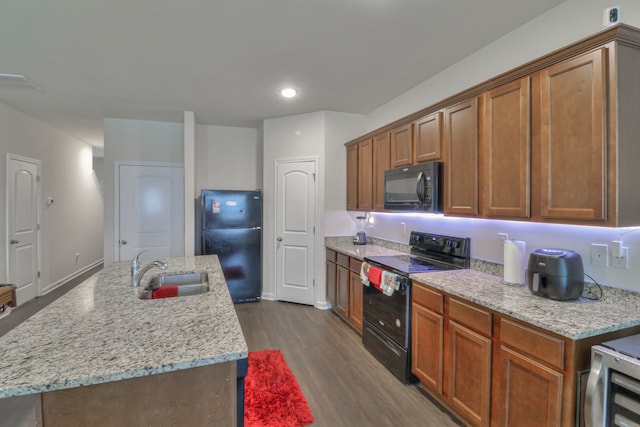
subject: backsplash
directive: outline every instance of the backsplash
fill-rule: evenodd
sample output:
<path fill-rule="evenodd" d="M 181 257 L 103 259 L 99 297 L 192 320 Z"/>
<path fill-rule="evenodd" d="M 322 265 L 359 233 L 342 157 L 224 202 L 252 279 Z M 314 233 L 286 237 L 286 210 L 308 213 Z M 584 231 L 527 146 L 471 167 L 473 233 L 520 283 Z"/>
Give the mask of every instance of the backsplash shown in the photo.
<path fill-rule="evenodd" d="M 611 302 L 625 306 L 634 306 L 638 303 L 629 299 L 629 293 L 640 296 L 640 293 L 633 290 L 627 290 L 600 284 L 601 288 L 593 282 L 585 281 L 582 296 L 591 299 L 598 299 L 602 293 L 601 300 Z M 495 276 L 502 277 L 504 273 L 503 268 L 503 264 L 477 258 L 472 258 L 470 266 L 471 269 Z M 410 253 L 410 245 L 368 236 L 367 241 L 369 245 L 374 245 L 402 252 Z M 325 244 L 334 245 L 348 244 L 352 243 L 352 236 L 331 236 L 325 238 Z M 522 285 L 510 285 L 513 286 L 524 286 Z"/>

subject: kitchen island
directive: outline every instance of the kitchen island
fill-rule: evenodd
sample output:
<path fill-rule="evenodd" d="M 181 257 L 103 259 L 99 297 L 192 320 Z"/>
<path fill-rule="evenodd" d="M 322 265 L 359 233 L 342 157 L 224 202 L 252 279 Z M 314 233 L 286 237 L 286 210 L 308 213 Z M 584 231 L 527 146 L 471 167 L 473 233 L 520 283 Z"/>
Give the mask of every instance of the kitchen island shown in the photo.
<path fill-rule="evenodd" d="M 0 409 L 6 424 L 6 414 L 16 411 L 16 420 L 22 423 L 33 418 L 42 425 L 202 425 L 206 422 L 222 425 L 236 425 L 236 409 L 238 386 L 236 379 L 246 367 L 248 350 L 217 256 L 162 259 L 169 265 L 166 271 L 151 269 L 143 278 L 141 286 L 145 286 L 153 275 L 195 271 L 208 273 L 210 291 L 200 295 L 150 300 L 138 299 L 138 289 L 131 287 L 130 262 L 115 263 L 88 279 L 0 338 Z"/>

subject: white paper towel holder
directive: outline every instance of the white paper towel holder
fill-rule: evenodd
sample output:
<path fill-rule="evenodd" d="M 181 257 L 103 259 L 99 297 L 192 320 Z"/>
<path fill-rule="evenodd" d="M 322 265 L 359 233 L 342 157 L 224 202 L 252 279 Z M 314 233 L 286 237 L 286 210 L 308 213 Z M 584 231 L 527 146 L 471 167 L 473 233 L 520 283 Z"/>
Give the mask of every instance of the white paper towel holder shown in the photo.
<path fill-rule="evenodd" d="M 503 262 L 503 283 L 511 285 L 522 285 L 526 284 L 526 274 L 525 270 L 526 266 L 526 242 L 522 241 L 508 239 L 508 234 L 504 233 L 498 233 L 504 239 Z"/>

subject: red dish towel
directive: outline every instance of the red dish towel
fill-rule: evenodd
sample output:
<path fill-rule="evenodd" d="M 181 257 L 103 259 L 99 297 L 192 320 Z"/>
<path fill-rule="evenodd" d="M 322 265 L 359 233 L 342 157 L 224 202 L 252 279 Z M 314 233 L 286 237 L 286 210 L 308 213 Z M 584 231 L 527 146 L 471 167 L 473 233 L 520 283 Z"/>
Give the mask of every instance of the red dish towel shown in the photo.
<path fill-rule="evenodd" d="M 370 266 L 368 274 L 368 276 L 370 283 L 374 285 L 374 286 L 377 290 L 382 291 L 381 285 L 381 281 L 382 271 L 380 268 L 374 266 Z"/>
<path fill-rule="evenodd" d="M 178 286 L 163 286 L 152 291 L 152 299 L 166 298 L 173 297 L 177 297 L 178 295 Z"/>

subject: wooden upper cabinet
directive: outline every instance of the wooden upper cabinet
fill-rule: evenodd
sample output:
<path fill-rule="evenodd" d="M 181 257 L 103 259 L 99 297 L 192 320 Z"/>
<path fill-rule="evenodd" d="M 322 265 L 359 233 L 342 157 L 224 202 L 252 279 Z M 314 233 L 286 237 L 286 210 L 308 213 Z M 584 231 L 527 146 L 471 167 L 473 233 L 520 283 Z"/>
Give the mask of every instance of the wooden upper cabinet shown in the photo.
<path fill-rule="evenodd" d="M 445 174 L 445 214 L 460 215 L 478 215 L 478 101 L 475 97 L 469 100 L 464 101 L 446 109 L 445 114 L 446 151 Z"/>
<path fill-rule="evenodd" d="M 373 140 L 371 139 L 358 144 L 358 210 L 372 210 L 374 202 L 373 199 L 373 145 Z"/>
<path fill-rule="evenodd" d="M 346 150 L 347 164 L 346 166 L 347 170 L 347 181 L 346 202 L 347 210 L 357 210 L 358 206 L 358 145 L 354 144 L 355 145 L 348 146 Z"/>
<path fill-rule="evenodd" d="M 439 111 L 414 121 L 415 131 L 415 163 L 440 160 L 442 159 L 441 153 L 444 136 L 444 127 L 442 121 L 443 112 Z"/>
<path fill-rule="evenodd" d="M 530 198 L 531 145 L 530 141 L 531 119 L 530 78 L 526 77 L 481 94 L 481 126 L 480 143 L 482 210 L 483 216 L 498 217 L 529 218 L 530 214 Z"/>
<path fill-rule="evenodd" d="M 406 166 L 413 164 L 413 145 L 414 147 L 413 123 L 409 123 L 396 128 L 391 131 L 391 168 Z"/>
<path fill-rule="evenodd" d="M 390 132 L 385 132 L 373 138 L 373 202 L 373 210 L 378 211 L 384 211 L 384 171 L 390 169 L 391 161 L 391 151 Z"/>
<path fill-rule="evenodd" d="M 606 150 L 607 146 L 606 131 L 606 77 L 606 49 L 604 47 L 540 70 L 541 133 L 540 138 L 540 214 L 544 219 L 557 220 L 606 221 L 607 181 Z"/>

